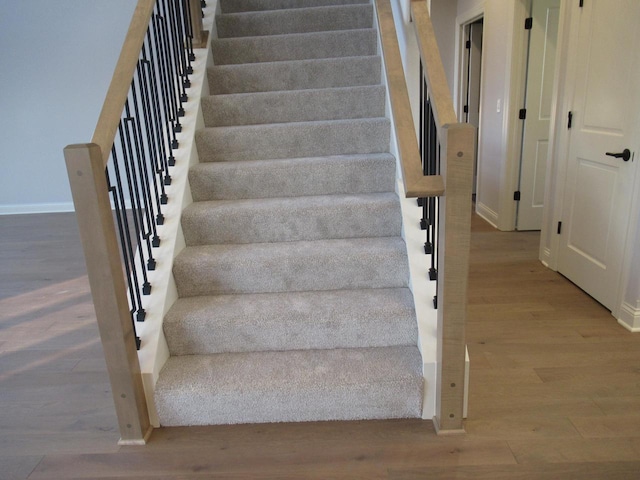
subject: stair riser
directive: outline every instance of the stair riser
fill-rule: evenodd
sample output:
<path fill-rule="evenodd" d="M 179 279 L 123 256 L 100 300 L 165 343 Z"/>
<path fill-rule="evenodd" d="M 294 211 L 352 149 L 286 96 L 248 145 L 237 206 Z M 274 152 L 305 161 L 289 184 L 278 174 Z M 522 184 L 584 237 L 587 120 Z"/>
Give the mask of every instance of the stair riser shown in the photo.
<path fill-rule="evenodd" d="M 194 201 L 288 197 L 312 195 L 328 195 L 332 194 L 390 192 L 395 189 L 395 159 L 386 153 L 371 156 L 329 157 L 242 162 L 213 162 L 199 164 L 192 168 L 189 175 L 189 180 Z"/>
<path fill-rule="evenodd" d="M 377 55 L 376 34 L 374 28 L 364 30 L 353 30 L 276 36 L 217 39 L 212 40 L 212 52 L 215 65 L 252 63 L 310 59 L 344 57 Z"/>
<path fill-rule="evenodd" d="M 319 7 L 306 9 L 274 10 L 270 11 L 223 14 L 216 17 L 217 32 L 219 38 L 258 36 L 340 30 L 372 28 L 373 24 L 373 9 L 371 5 L 346 5 L 340 6 Z"/>
<path fill-rule="evenodd" d="M 192 247 L 183 251 L 175 260 L 173 271 L 180 297 L 203 295 L 329 290 L 369 288 L 395 288 L 408 286 L 408 268 L 404 243 L 400 239 L 386 242 L 381 239 L 361 239 L 357 240 L 334 240 L 326 242 L 291 242 L 284 244 L 257 244 L 241 246 Z"/>
<path fill-rule="evenodd" d="M 187 245 L 228 244 L 238 244 L 350 238 L 365 237 L 387 237 L 401 234 L 401 222 L 398 213 L 400 207 L 396 194 L 379 194 L 371 196 L 340 196 L 337 202 L 335 196 L 309 197 L 305 199 L 285 199 L 257 201 L 253 200 L 230 202 L 201 202 L 190 206 L 183 212 L 182 225 Z"/>
<path fill-rule="evenodd" d="M 358 86 L 363 85 L 376 85 L 380 83 L 381 77 L 381 60 L 377 55 L 366 57 L 352 57 L 253 64 L 215 66 L 208 70 L 208 78 L 211 94 L 220 94 L 277 91 Z"/>
<path fill-rule="evenodd" d="M 227 295 L 211 297 L 196 297 L 181 299 L 172 307 L 165 320 L 164 329 L 171 355 L 189 355 L 234 352 L 380 347 L 398 345 L 416 345 L 417 329 L 411 292 L 407 289 L 376 289 L 366 290 L 244 295 Z"/>
<path fill-rule="evenodd" d="M 207 128 L 196 133 L 196 140 L 200 161 L 238 161 L 295 158 L 337 155 L 379 153 L 388 151 L 390 136 L 390 125 L 386 117 L 377 119 L 350 120 L 327 122 L 303 122 L 288 124 L 271 124 L 263 126 L 225 127 Z"/>
<path fill-rule="evenodd" d="M 334 5 L 361 4 L 368 4 L 371 0 L 220 0 L 221 13 L 232 13 L 254 11 L 315 7 Z"/>
<path fill-rule="evenodd" d="M 384 102 L 385 98 L 384 86 L 366 86 L 340 89 L 302 90 L 287 92 L 272 92 L 247 94 L 210 96 L 202 100 L 202 109 L 205 123 L 207 127 L 276 123 L 380 117 L 384 116 L 385 108 Z"/>

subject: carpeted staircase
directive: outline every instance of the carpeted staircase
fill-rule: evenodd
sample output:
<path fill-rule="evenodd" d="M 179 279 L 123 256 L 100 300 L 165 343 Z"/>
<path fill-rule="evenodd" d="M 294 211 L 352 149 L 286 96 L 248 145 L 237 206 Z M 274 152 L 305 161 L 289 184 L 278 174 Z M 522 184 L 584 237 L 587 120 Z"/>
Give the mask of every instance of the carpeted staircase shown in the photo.
<path fill-rule="evenodd" d="M 187 247 L 176 257 L 173 270 L 180 298 L 165 317 L 164 330 L 171 354 L 156 384 L 155 401 L 162 426 L 237 423 L 420 417 L 423 391 L 420 352 L 404 242 L 401 236 L 400 204 L 395 191 L 395 159 L 389 154 L 390 122 L 385 116 L 385 96 L 371 4 L 361 0 L 221 0 L 221 12 L 216 19 L 218 35 L 212 42 L 214 65 L 208 72 L 211 95 L 201 102 L 206 127 L 195 135 L 200 161 L 189 173 L 194 202 L 183 211 L 182 225 Z"/>

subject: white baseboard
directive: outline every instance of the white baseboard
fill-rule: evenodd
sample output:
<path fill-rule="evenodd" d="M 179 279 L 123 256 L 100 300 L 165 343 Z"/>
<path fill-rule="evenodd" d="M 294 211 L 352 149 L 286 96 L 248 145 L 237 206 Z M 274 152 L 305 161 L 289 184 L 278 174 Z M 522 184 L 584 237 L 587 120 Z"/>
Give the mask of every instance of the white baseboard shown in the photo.
<path fill-rule="evenodd" d="M 477 201 L 476 206 L 476 213 L 494 227 L 497 228 L 498 220 L 498 214 L 494 211 L 482 203 Z"/>
<path fill-rule="evenodd" d="M 620 309 L 620 315 L 619 313 L 618 323 L 628 330 L 635 333 L 640 332 L 640 308 L 637 308 L 625 302 Z"/>
<path fill-rule="evenodd" d="M 25 204 L 4 205 L 0 205 L 0 215 L 32 214 L 41 213 L 75 212 L 73 202 L 61 202 L 59 203 L 47 203 Z"/>

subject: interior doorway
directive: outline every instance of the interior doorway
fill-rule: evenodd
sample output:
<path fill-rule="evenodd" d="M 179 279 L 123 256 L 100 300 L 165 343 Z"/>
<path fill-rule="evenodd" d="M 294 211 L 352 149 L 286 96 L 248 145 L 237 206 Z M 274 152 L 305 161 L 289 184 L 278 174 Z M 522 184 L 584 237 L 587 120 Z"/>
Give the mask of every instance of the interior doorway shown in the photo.
<path fill-rule="evenodd" d="M 462 86 L 463 86 L 461 98 L 462 110 L 460 117 L 460 121 L 472 124 L 477 128 L 478 133 L 476 139 L 474 165 L 473 194 L 475 197 L 477 185 L 478 157 L 478 138 L 480 138 L 481 79 L 482 69 L 482 56 L 483 18 L 479 18 L 463 26 L 464 52 L 462 66 Z"/>
<path fill-rule="evenodd" d="M 553 84 L 555 69 L 560 12 L 560 0 L 531 0 L 529 7 L 530 14 L 525 23 L 525 27 L 528 31 L 527 54 L 523 109 L 519 113 L 523 122 L 518 185 L 514 198 L 517 202 L 516 221 L 516 230 L 540 230 L 542 226 L 546 173 L 548 162 L 549 141 L 553 99 Z"/>

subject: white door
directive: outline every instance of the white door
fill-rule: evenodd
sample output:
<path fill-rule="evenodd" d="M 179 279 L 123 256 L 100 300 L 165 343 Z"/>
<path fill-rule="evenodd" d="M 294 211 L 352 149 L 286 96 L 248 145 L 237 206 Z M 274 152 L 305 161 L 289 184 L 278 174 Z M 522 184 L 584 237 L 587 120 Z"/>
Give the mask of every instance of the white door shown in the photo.
<path fill-rule="evenodd" d="M 529 42 L 529 54 L 526 84 L 526 116 L 524 126 L 519 185 L 520 199 L 518 205 L 516 230 L 541 230 L 544 201 L 545 180 L 547 164 L 550 124 L 552 105 L 554 72 L 559 21 L 560 0 L 533 0 L 531 16 L 533 19 Z"/>
<path fill-rule="evenodd" d="M 569 147 L 558 262 L 558 270 L 609 309 L 613 309 L 619 286 L 635 176 L 638 170 L 640 137 L 640 30 L 637 26 L 640 15 L 640 0 L 586 0 L 580 9 L 575 1 L 571 31 L 578 35 L 574 51 L 570 53 L 576 60 L 572 109 L 572 127 L 569 131 Z M 627 148 L 632 158 L 626 160 L 606 155 L 622 153 Z"/>

